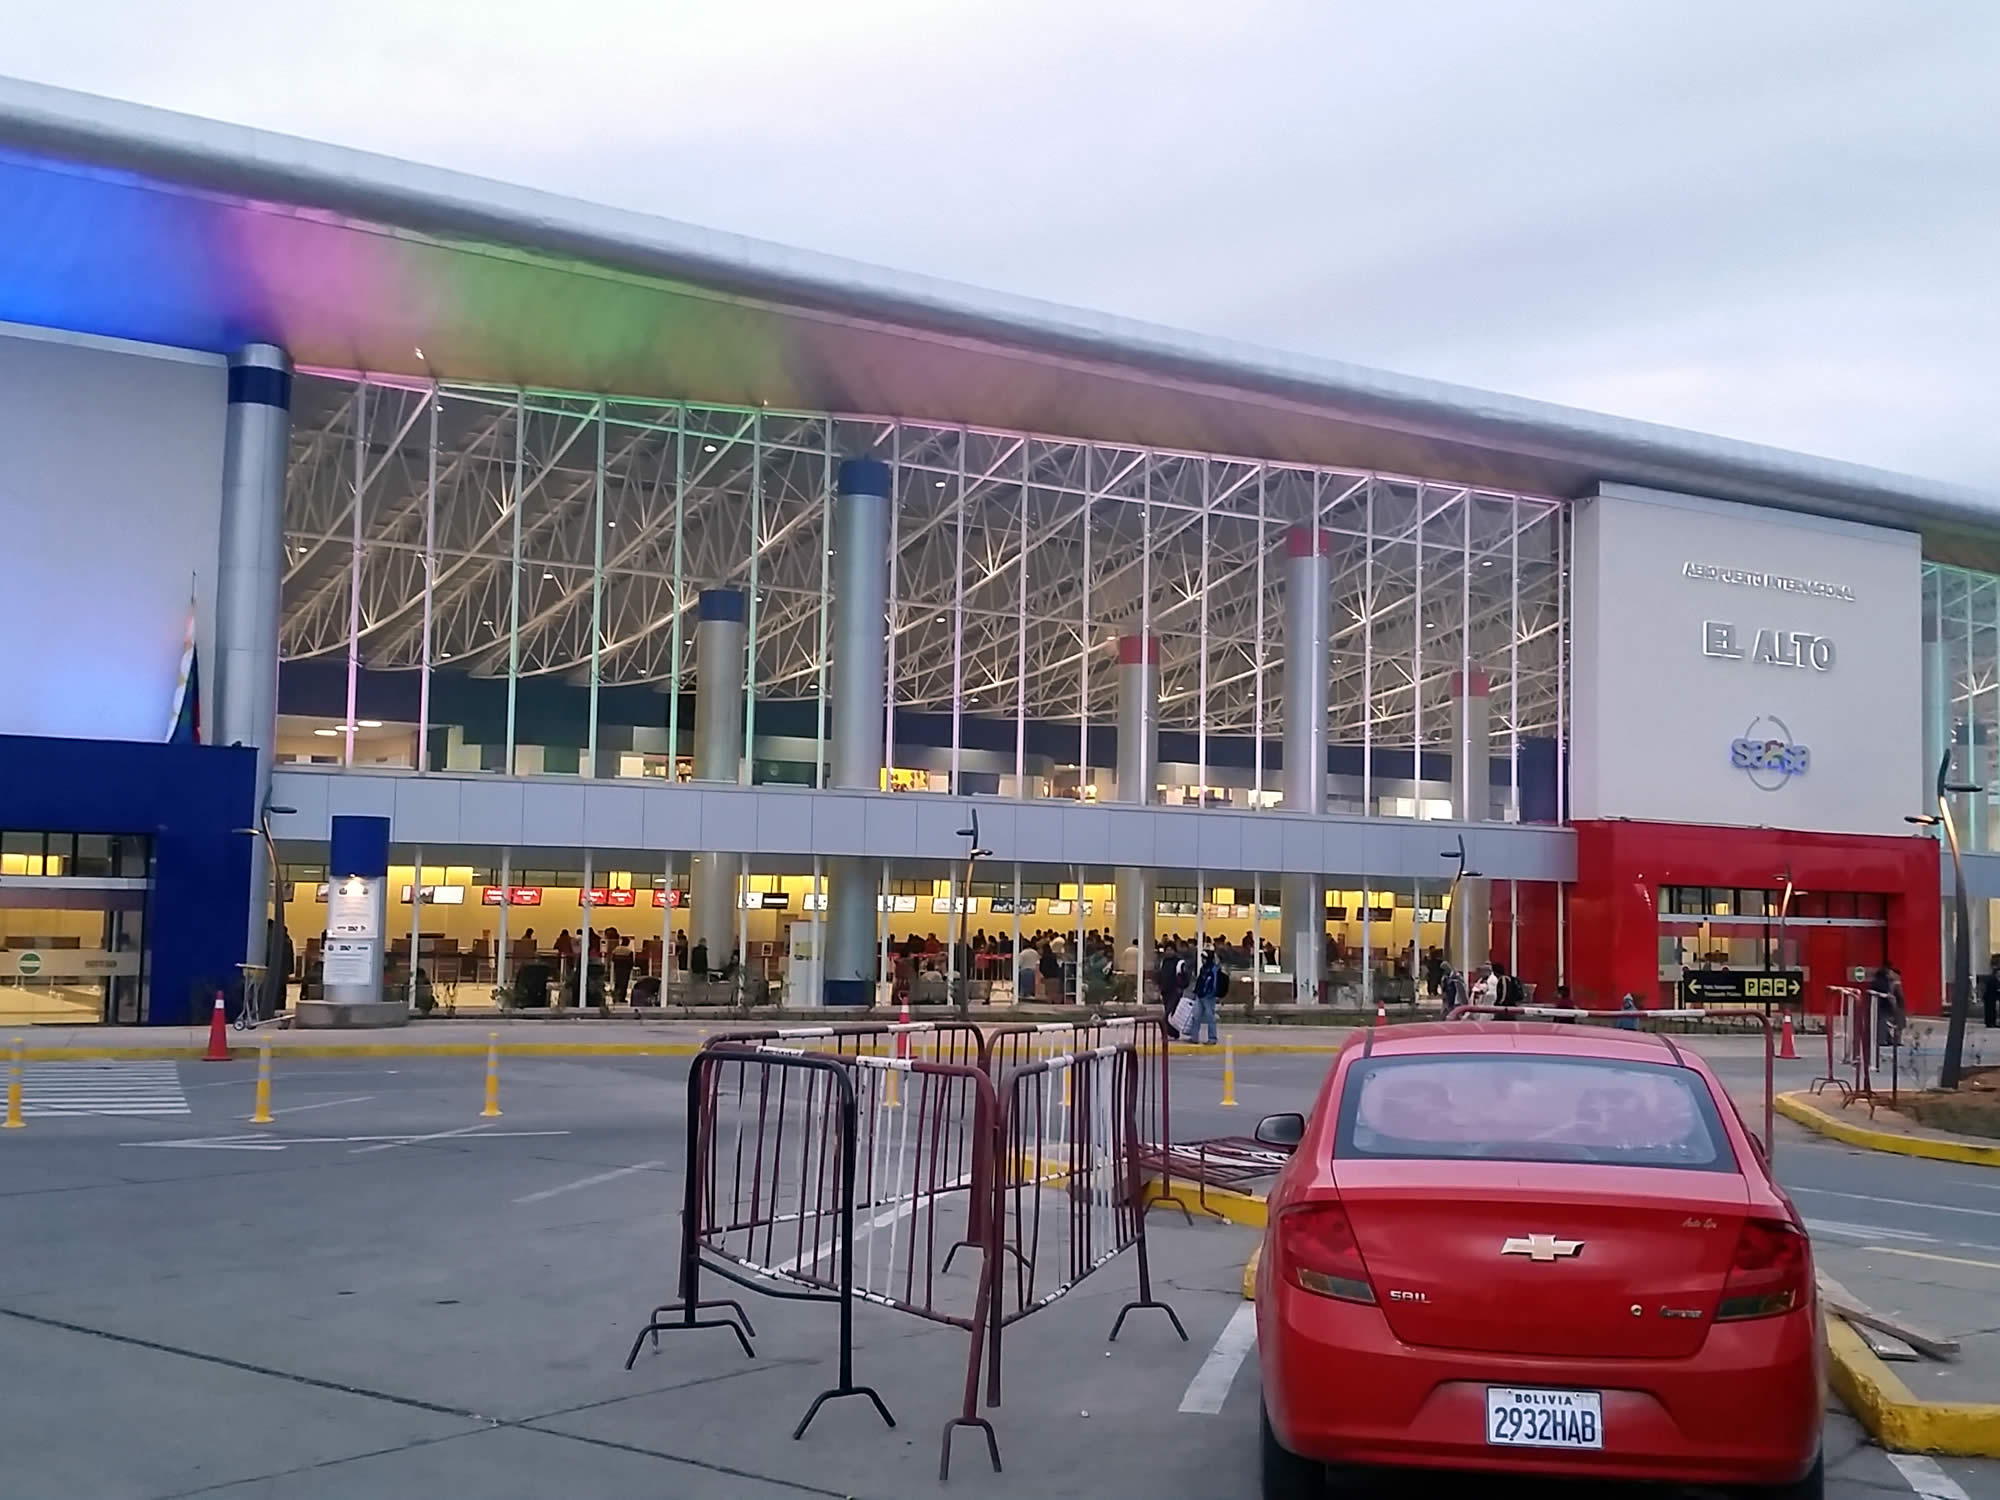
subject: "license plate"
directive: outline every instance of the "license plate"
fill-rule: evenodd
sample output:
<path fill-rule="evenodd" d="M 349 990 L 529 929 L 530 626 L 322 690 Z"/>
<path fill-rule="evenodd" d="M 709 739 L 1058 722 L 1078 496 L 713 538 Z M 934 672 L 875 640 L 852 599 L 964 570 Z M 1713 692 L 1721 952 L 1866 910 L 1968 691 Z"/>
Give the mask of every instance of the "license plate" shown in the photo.
<path fill-rule="evenodd" d="M 1489 1445 L 1577 1449 L 1601 1449 L 1603 1445 L 1602 1397 L 1598 1391 L 1488 1386 L 1486 1392 L 1486 1437 Z"/>

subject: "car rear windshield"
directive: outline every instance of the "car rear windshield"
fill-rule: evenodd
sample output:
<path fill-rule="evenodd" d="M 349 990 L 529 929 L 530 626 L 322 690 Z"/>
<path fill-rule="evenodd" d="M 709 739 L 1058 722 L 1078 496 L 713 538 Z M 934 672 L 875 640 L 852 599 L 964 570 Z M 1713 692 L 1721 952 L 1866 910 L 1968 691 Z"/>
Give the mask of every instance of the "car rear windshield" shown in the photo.
<path fill-rule="evenodd" d="M 1731 1171 L 1737 1166 L 1712 1097 L 1703 1078 L 1683 1067 L 1620 1060 L 1523 1056 L 1515 1052 L 1379 1058 L 1355 1062 L 1342 1087 L 1335 1156 L 1354 1158 L 1574 1162 Z"/>

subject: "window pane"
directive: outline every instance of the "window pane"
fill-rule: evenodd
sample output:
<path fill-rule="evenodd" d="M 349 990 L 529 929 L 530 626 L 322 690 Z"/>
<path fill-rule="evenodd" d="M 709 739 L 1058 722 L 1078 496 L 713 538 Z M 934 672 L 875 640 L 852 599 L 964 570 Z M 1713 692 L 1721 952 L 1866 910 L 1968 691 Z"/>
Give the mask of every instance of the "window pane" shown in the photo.
<path fill-rule="evenodd" d="M 1735 1164 L 1706 1085 L 1689 1070 L 1659 1065 L 1589 1059 L 1474 1054 L 1451 1057 L 1390 1058 L 1357 1064 L 1343 1090 L 1336 1157 L 1526 1160 L 1732 1170 Z"/>

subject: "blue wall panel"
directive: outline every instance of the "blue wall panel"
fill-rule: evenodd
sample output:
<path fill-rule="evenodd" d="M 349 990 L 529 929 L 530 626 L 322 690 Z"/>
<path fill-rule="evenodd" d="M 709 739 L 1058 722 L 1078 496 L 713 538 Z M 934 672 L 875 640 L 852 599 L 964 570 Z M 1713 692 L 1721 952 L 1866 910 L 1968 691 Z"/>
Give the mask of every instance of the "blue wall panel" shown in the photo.
<path fill-rule="evenodd" d="M 255 753 L 246 748 L 0 736 L 0 829 L 132 835 L 145 833 L 155 840 L 155 880 L 146 929 L 150 983 L 149 1023 L 174 1026 L 206 1019 L 212 991 L 233 981 L 244 955 L 249 899 L 251 840 L 235 831 L 254 822 Z"/>

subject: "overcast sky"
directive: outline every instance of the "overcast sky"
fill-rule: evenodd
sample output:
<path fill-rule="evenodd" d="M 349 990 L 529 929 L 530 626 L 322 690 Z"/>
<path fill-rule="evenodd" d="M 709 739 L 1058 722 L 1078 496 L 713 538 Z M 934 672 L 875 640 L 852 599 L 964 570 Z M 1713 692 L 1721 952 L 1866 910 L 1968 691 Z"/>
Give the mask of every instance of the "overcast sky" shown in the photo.
<path fill-rule="evenodd" d="M 935 275 L 1194 329 L 2000 489 L 2000 4 L 1993 0 L 1180 0 L 875 0 L 718 4 L 711 0 L 332 0 L 247 7 L 237 0 L 69 0 L 11 10 L 0 68 L 37 80 L 369 149 Z"/>

